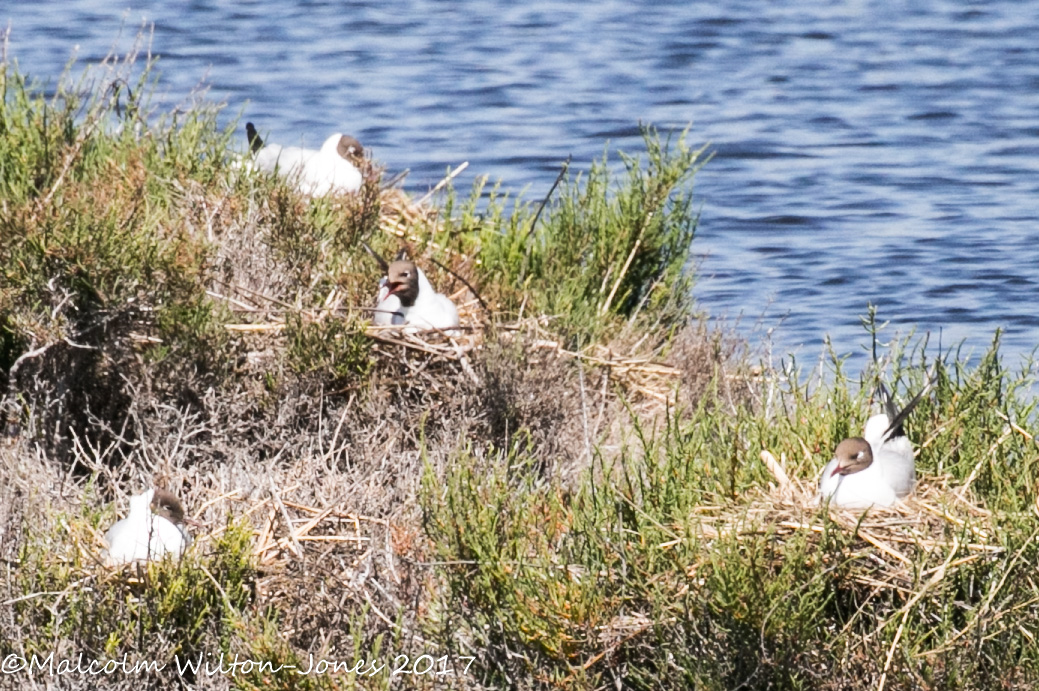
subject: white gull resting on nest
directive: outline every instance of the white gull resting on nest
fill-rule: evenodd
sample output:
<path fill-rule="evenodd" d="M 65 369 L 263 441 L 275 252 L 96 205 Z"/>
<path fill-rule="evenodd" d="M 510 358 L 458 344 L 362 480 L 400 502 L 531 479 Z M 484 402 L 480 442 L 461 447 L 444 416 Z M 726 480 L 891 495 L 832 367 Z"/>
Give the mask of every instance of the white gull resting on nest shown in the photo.
<path fill-rule="evenodd" d="M 329 136 L 319 150 L 265 143 L 259 136 L 252 123 L 247 123 L 246 127 L 253 167 L 266 172 L 276 172 L 288 180 L 294 182 L 301 193 L 318 197 L 336 193 L 351 193 L 359 190 L 364 180 L 358 166 L 363 159 L 364 151 L 362 145 L 353 137 L 339 133 Z"/>
<path fill-rule="evenodd" d="M 112 566 L 138 561 L 160 560 L 167 554 L 178 558 L 191 542 L 184 525 L 186 521 L 182 504 L 175 495 L 163 489 L 150 489 L 130 498 L 130 509 L 127 517 L 116 522 L 104 535 L 107 544 L 106 561 Z"/>
<path fill-rule="evenodd" d="M 886 413 L 874 415 L 867 421 L 862 437 L 853 437 L 843 440 L 836 448 L 833 459 L 824 467 L 819 484 L 819 499 L 825 501 L 828 497 L 832 505 L 852 509 L 863 509 L 874 505 L 888 507 L 911 492 L 915 484 L 915 463 L 912 445 L 905 433 L 903 423 L 930 387 L 930 382 L 898 413 L 886 388 L 881 383 L 880 390 L 885 399 Z"/>
<path fill-rule="evenodd" d="M 459 325 L 459 318 L 456 306 L 446 295 L 436 292 L 422 270 L 413 262 L 404 258 L 406 253 L 400 252 L 394 262 L 387 262 L 364 243 L 365 249 L 375 258 L 386 274 L 380 281 L 373 321 L 374 325 L 411 325 L 416 330 L 438 329 L 443 330 L 453 329 Z"/>

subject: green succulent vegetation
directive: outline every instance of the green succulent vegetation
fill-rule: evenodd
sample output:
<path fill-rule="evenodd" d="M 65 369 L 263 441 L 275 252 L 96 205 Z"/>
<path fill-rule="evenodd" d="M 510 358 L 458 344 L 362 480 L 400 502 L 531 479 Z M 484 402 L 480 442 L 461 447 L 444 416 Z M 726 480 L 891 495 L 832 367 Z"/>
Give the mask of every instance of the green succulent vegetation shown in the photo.
<path fill-rule="evenodd" d="M 0 398 L 0 656 L 143 661 L 264 662 L 208 674 L 205 669 L 61 678 L 66 688 L 370 689 L 374 688 L 1029 689 L 1039 685 L 1039 468 L 1033 362 L 1012 370 L 1000 355 L 998 333 L 981 359 L 939 349 L 925 337 L 889 338 L 872 310 L 864 323 L 875 361 L 859 375 L 832 351 L 807 371 L 789 358 L 778 364 L 695 314 L 690 254 L 698 220 L 691 182 L 708 157 L 683 134 L 644 130 L 645 152 L 593 161 L 581 175 L 566 170 L 545 203 L 515 198 L 480 179 L 468 193 L 449 190 L 436 213 L 391 220 L 436 285 L 458 288 L 460 275 L 484 301 L 465 318 L 474 331 L 440 350 L 370 333 L 365 324 L 378 272 L 361 241 L 388 257 L 405 243 L 385 229 L 393 201 L 374 171 L 359 194 L 311 201 L 280 179 L 240 167 L 234 129 L 217 127 L 218 107 L 200 98 L 166 114 L 152 106 L 153 73 L 129 56 L 45 91 L 8 63 L 0 65 Z M 918 449 L 919 489 L 902 510 L 853 515 L 813 504 L 814 479 L 839 440 L 862 430 L 878 378 L 907 400 L 933 373 L 935 385 L 905 424 Z M 171 485 L 206 525 L 183 560 L 112 569 L 100 564 L 101 537 L 126 495 L 152 479 Z M 300 675 L 314 660 L 365 661 L 360 671 Z M 8 674 L 0 688 L 25 688 L 29 679 Z"/>
<path fill-rule="evenodd" d="M 13 628 L 0 641 L 5 647 L 5 653 L 44 660 L 53 655 L 53 666 L 66 657 L 54 642 L 75 641 L 80 651 L 94 651 L 90 659 L 121 660 L 125 654 L 134 661 L 173 666 L 175 660 L 195 660 L 200 655 L 229 653 L 236 638 L 237 619 L 250 598 L 250 585 L 256 576 L 251 557 L 251 528 L 243 523 L 234 523 L 193 558 L 176 561 L 168 560 L 110 572 L 99 568 L 95 542 L 91 537 L 91 516 L 60 516 L 57 522 L 67 530 L 57 534 L 40 533 L 41 524 L 24 522 L 21 535 L 15 537 L 21 548 L 17 555 L 17 568 L 9 584 L 24 596 L 10 600 L 10 616 L 19 629 L 34 632 L 34 637 L 21 638 Z"/>
<path fill-rule="evenodd" d="M 1039 672 L 1039 650 L 1033 642 L 1039 626 L 1037 487 L 1039 451 L 1027 428 L 1033 419 L 1032 368 L 1015 376 L 999 364 L 998 341 L 976 366 L 939 362 L 935 392 L 911 417 L 908 436 L 925 442 L 918 462 L 924 483 L 941 483 L 948 488 L 933 501 L 948 516 L 933 545 L 923 533 L 892 544 L 906 564 L 861 538 L 857 525 L 836 524 L 824 509 L 776 503 L 761 491 L 772 478 L 757 457 L 762 448 L 787 457 L 791 475 L 814 478 L 820 458 L 866 419 L 870 382 L 851 382 L 834 359 L 828 376 L 812 388 L 799 385 L 800 376 L 776 381 L 784 408 L 765 418 L 760 410 L 706 396 L 695 409 L 672 410 L 652 429 L 632 415 L 630 443 L 610 459 L 600 455 L 574 493 L 532 479 L 525 449 L 497 450 L 481 458 L 466 450 L 456 455 L 446 487 L 430 474 L 425 487 L 426 525 L 444 563 L 451 589 L 445 610 L 491 654 L 479 659 L 492 686 L 531 677 L 562 687 L 595 688 L 618 679 L 635 688 L 874 688 L 885 671 L 888 688 L 911 688 L 921 681 L 942 688 L 1028 688 Z M 915 392 L 930 364 L 923 349 L 895 355 L 893 377 Z M 969 482 L 974 502 L 957 501 L 957 489 Z M 806 444 L 822 450 L 806 456 Z M 896 589 L 884 582 L 905 579 Z"/>
<path fill-rule="evenodd" d="M 687 132 L 662 138 L 653 128 L 644 128 L 645 157 L 620 154 L 624 175 L 617 174 L 607 152 L 584 173 L 572 174 L 568 160 L 544 207 L 520 201 L 511 205 L 497 186 L 487 191 L 486 179 L 478 180 L 469 197 L 461 204 L 450 198 L 446 204 L 448 229 L 470 239 L 465 249 L 479 249 L 479 276 L 504 312 L 553 315 L 562 334 L 583 344 L 609 338 L 627 321 L 639 321 L 640 328 L 665 331 L 686 322 L 692 311 L 692 276 L 689 270 L 689 252 L 698 220 L 693 200 L 691 180 L 706 161 L 705 148 L 693 149 L 687 144 Z"/>

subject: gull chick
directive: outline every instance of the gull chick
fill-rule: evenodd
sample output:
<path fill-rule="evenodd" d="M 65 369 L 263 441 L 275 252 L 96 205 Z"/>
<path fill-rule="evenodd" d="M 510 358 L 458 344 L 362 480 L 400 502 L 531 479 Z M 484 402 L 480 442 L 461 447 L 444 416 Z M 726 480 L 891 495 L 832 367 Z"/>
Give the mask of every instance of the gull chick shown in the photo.
<path fill-rule="evenodd" d="M 168 554 L 178 558 L 192 541 L 185 528 L 186 519 L 182 504 L 177 497 L 167 490 L 153 488 L 130 498 L 130 508 L 128 516 L 116 522 L 104 535 L 107 545 L 106 562 L 113 566 L 139 561 L 160 560 Z"/>
<path fill-rule="evenodd" d="M 358 167 L 364 155 L 364 149 L 358 140 L 351 136 L 336 133 L 328 137 L 319 150 L 265 143 L 259 136 L 252 122 L 246 124 L 247 139 L 255 168 L 268 172 L 275 172 L 294 182 L 301 193 L 317 197 L 338 193 L 358 192 L 362 184 L 363 177 Z"/>

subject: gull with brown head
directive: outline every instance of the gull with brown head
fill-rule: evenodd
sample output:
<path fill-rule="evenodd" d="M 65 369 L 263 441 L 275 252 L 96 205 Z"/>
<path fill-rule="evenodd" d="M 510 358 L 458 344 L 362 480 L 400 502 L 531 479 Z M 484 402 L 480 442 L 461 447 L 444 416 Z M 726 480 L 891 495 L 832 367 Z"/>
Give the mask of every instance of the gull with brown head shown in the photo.
<path fill-rule="evenodd" d="M 185 528 L 188 523 L 198 525 L 195 521 L 187 518 L 180 500 L 169 491 L 159 488 L 153 488 L 130 498 L 130 509 L 128 515 L 114 524 L 105 534 L 107 549 L 105 555 L 106 562 L 112 566 L 139 561 L 160 560 L 168 555 L 178 558 L 192 541 Z"/>
<path fill-rule="evenodd" d="M 252 122 L 246 124 L 247 139 L 252 157 L 252 165 L 259 170 L 278 174 L 295 183 L 301 193 L 317 197 L 337 193 L 357 192 L 364 181 L 359 167 L 364 158 L 364 148 L 356 138 L 338 132 L 328 137 L 319 150 L 267 143 L 261 138 Z"/>
<path fill-rule="evenodd" d="M 871 417 L 867 422 L 862 436 L 845 439 L 838 444 L 833 457 L 824 468 L 819 483 L 819 501 L 829 500 L 832 505 L 845 508 L 860 509 L 875 506 L 888 507 L 911 492 L 915 484 L 915 461 L 912 445 L 905 433 L 903 423 L 930 388 L 931 381 L 901 410 L 897 412 L 892 397 L 882 382 L 878 388 L 884 398 L 885 412 Z"/>
<path fill-rule="evenodd" d="M 447 330 L 459 327 L 458 309 L 446 295 L 436 292 L 422 270 L 401 251 L 393 262 L 387 262 L 366 244 L 365 248 L 375 259 L 386 274 L 380 281 L 373 323 L 377 325 L 409 325 L 414 330 L 440 329 Z"/>

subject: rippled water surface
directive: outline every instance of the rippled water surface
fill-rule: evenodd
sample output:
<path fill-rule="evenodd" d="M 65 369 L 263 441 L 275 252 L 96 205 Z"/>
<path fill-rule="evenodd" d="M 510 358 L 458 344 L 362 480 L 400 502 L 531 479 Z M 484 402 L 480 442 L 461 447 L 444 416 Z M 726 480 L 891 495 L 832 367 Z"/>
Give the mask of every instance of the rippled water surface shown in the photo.
<path fill-rule="evenodd" d="M 1001 327 L 1008 355 L 1027 354 L 1039 343 L 1039 3 L 887 2 L 736 2 L 556 2 L 454 1 L 256 3 L 175 0 L 125 3 L 76 1 L 6 4 L 0 11 L 0 25 L 10 25 L 9 51 L 26 74 L 52 84 L 71 55 L 94 62 L 112 48 L 127 49 L 142 21 L 154 24 L 153 53 L 160 55 L 161 91 L 177 103 L 201 80 L 210 86 L 211 99 L 228 102 L 227 123 L 241 112 L 275 140 L 317 146 L 333 130 L 354 133 L 392 172 L 408 168 L 408 186 L 424 190 L 440 179 L 447 167 L 470 161 L 460 185 L 483 173 L 532 198 L 543 196 L 568 153 L 583 166 L 610 147 L 639 152 L 639 121 L 667 130 L 693 124 L 692 141 L 711 143 L 715 158 L 695 177 L 703 214 L 695 246 L 700 260 L 696 296 L 709 314 L 772 328 L 779 348 L 815 355 L 827 334 L 840 352 L 858 352 L 869 341 L 858 320 L 871 302 L 900 330 L 942 330 L 945 345 L 962 340 L 978 352 Z"/>

